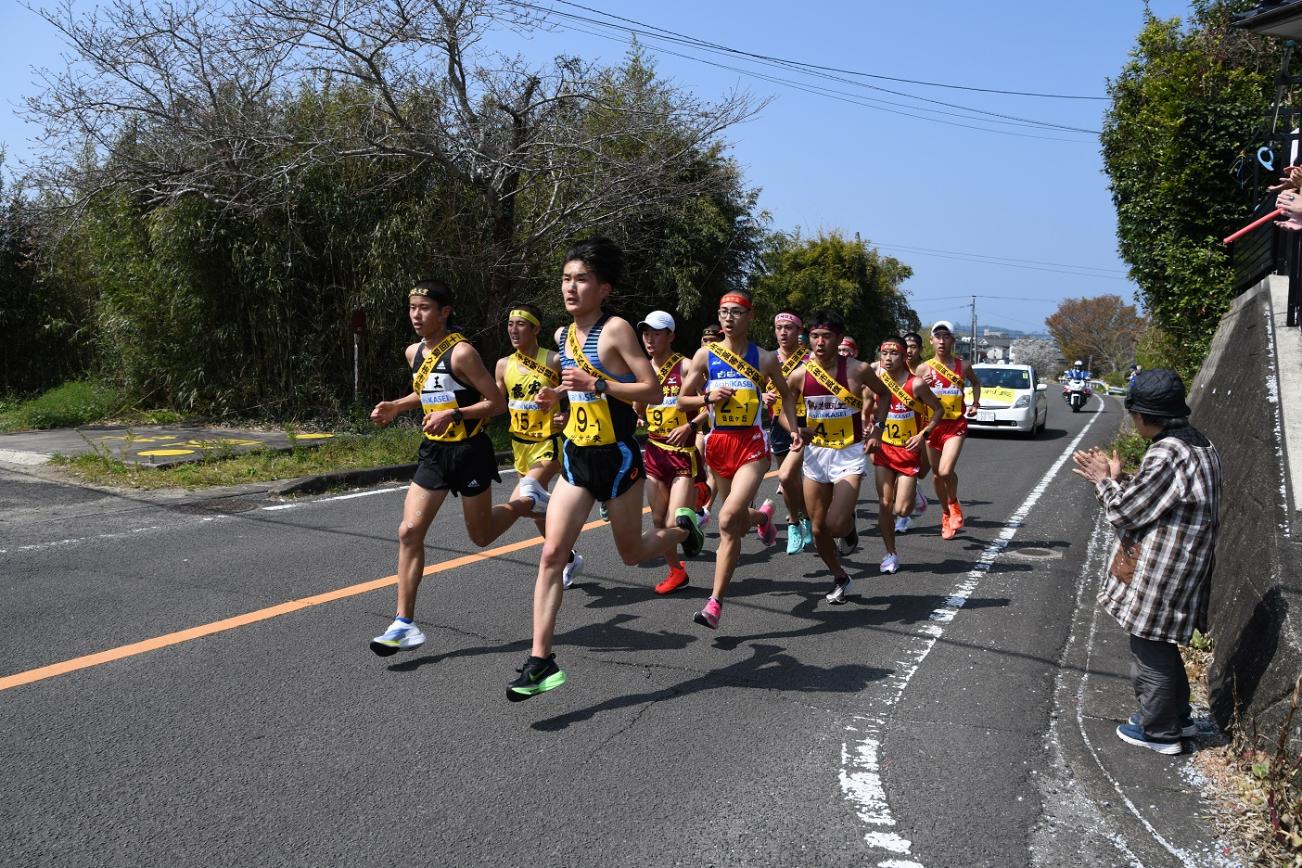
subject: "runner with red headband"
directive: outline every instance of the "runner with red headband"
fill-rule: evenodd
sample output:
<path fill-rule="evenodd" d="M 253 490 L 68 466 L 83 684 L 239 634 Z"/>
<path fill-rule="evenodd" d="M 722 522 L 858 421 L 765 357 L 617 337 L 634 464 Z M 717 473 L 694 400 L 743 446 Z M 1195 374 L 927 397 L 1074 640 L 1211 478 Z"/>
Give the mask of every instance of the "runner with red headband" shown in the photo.
<path fill-rule="evenodd" d="M 915 486 L 915 494 L 914 509 L 910 515 L 897 518 L 894 529 L 896 533 L 905 533 L 910 529 L 911 521 L 925 513 L 928 506 L 928 502 L 920 484 L 931 472 L 931 466 L 927 451 L 924 447 L 919 453 L 920 467 L 917 479 L 919 484 Z M 911 376 L 917 376 L 919 368 L 923 361 L 922 356 L 923 339 L 917 332 L 908 332 L 903 335 L 907 349 L 906 363 Z M 923 425 L 931 421 L 924 407 L 924 415 L 917 420 Z"/>
<path fill-rule="evenodd" d="M 779 461 L 779 489 L 787 509 L 787 555 L 797 554 L 813 541 L 812 529 L 804 504 L 801 465 L 803 450 L 790 450 L 791 434 L 784 426 L 783 405 L 771 381 L 762 397 L 771 417 L 770 444 L 773 452 Z M 774 317 L 774 332 L 778 343 L 777 352 L 783 375 L 788 378 L 809 355 L 801 340 L 803 321 L 793 309 L 783 309 Z M 793 389 L 797 403 L 795 410 L 797 427 L 805 424 L 804 402 L 798 391 Z"/>
<path fill-rule="evenodd" d="M 920 366 L 918 374 L 937 396 L 943 408 L 943 415 L 927 441 L 928 454 L 934 473 L 934 486 L 942 511 L 942 539 L 952 539 L 964 524 L 964 515 L 958 501 L 958 479 L 956 468 L 968 431 L 967 418 L 975 415 L 980 405 L 981 384 L 970 364 L 953 354 L 954 339 L 952 324 L 941 319 L 932 326 L 931 333 L 935 356 Z M 973 395 L 972 405 L 965 405 L 964 380 L 971 384 Z"/>
<path fill-rule="evenodd" d="M 703 609 L 695 615 L 696 622 L 714 630 L 718 625 L 724 596 L 738 560 L 741 539 L 749 528 L 755 527 L 766 546 L 776 542 L 772 501 L 765 501 L 759 510 L 750 507 L 771 461 L 767 439 L 761 424 L 761 387 L 772 379 L 783 402 L 783 414 L 793 431 L 791 450 L 801 450 L 803 442 L 795 423 L 794 402 L 775 353 L 758 348 L 747 337 L 752 315 L 751 294 L 739 289 L 724 295 L 719 304 L 719 320 L 724 333 L 723 340 L 701 348 L 693 358 L 679 395 L 704 395 L 714 425 L 705 442 L 705 458 L 716 485 L 716 508 L 720 537 L 716 558 L 713 593 Z"/>
<path fill-rule="evenodd" d="M 864 453 L 862 415 L 866 395 L 886 389 L 867 363 L 838 354 L 846 324 L 840 313 L 827 309 L 813 314 L 809 333 L 812 352 L 807 360 L 791 374 L 790 385 L 801 390 L 805 399 L 807 419 L 805 434 L 808 439 L 802 464 L 805 502 L 810 512 L 816 549 L 833 576 L 833 586 L 825 599 L 834 605 L 847 602 L 850 580 L 841 563 L 837 539 L 854 533 L 855 514 L 862 478 L 867 470 Z"/>
<path fill-rule="evenodd" d="M 927 438 L 939 423 L 942 412 L 942 404 L 921 379 L 911 374 L 907 366 L 907 345 L 901 337 L 884 338 L 879 347 L 878 374 L 889 395 L 879 402 L 872 439 L 881 441 L 874 450 L 875 479 L 879 500 L 878 524 L 887 553 L 879 566 L 883 574 L 896 573 L 899 567 L 895 536 L 895 520 L 908 515 L 913 509 L 921 456 Z"/>

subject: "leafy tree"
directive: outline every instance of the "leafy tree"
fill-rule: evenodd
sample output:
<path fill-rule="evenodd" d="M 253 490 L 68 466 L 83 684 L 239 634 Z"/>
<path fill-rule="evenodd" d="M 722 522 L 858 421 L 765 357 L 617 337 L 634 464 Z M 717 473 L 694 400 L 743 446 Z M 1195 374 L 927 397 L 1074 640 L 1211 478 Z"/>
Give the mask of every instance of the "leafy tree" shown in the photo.
<path fill-rule="evenodd" d="M 920 322 L 900 287 L 912 274 L 912 268 L 892 257 L 885 256 L 857 237 L 850 241 L 835 231 L 806 240 L 798 231 L 792 234 L 776 233 L 770 236 L 767 247 L 760 258 L 761 268 L 753 283 L 758 320 L 769 321 L 781 307 L 791 307 L 806 313 L 821 308 L 835 309 L 845 317 L 849 334 L 864 347 L 872 346 L 882 336 L 920 329 Z"/>
<path fill-rule="evenodd" d="M 1231 169 L 1267 111 L 1273 76 L 1280 64 L 1279 44 L 1230 28 L 1230 13 L 1256 4 L 1247 0 L 1198 0 L 1188 29 L 1178 19 L 1162 20 L 1148 12 L 1129 63 L 1108 86 L 1112 100 L 1101 138 L 1104 163 L 1117 213 L 1120 252 L 1128 264 L 1150 317 L 1173 338 L 1178 353 L 1166 363 L 1188 371 L 1200 365 L 1220 315 L 1227 309 L 1232 293 L 1232 274 L 1227 253 L 1219 239 L 1249 212 Z"/>
<path fill-rule="evenodd" d="M 1135 348 L 1145 329 L 1145 322 L 1138 314 L 1135 306 L 1126 304 L 1120 296 L 1106 295 L 1091 298 L 1065 299 L 1053 314 L 1046 319 L 1046 325 L 1065 358 L 1070 362 L 1079 359 L 1085 360 L 1093 373 L 1101 375 L 1126 367 L 1135 356 Z"/>

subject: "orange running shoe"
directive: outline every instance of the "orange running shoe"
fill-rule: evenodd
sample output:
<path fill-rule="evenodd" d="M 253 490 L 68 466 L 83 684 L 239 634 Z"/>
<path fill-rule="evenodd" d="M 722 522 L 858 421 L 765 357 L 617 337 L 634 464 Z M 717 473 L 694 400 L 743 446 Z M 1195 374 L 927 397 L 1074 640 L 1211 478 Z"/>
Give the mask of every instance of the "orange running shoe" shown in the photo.
<path fill-rule="evenodd" d="M 955 532 L 963 529 L 964 525 L 964 514 L 958 501 L 955 500 L 950 503 L 950 525 Z"/>
<path fill-rule="evenodd" d="M 664 595 L 668 594 L 685 586 L 688 584 L 688 576 L 683 566 L 671 567 L 668 576 L 661 582 L 654 589 L 657 594 Z"/>
<path fill-rule="evenodd" d="M 949 512 L 942 508 L 941 534 L 941 538 L 947 540 L 952 539 L 956 533 L 956 529 L 952 526 Z"/>

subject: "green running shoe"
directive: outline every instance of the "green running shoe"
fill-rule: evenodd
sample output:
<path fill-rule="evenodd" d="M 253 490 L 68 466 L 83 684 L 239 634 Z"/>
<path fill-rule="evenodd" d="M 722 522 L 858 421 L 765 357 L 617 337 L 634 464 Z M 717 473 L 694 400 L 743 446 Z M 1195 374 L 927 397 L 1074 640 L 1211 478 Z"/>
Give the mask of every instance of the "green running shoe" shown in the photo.
<path fill-rule="evenodd" d="M 519 671 L 521 675 L 508 686 L 507 699 L 513 702 L 519 702 L 560 686 L 566 682 L 566 674 L 555 664 L 554 653 L 545 658 L 529 656 Z"/>
<path fill-rule="evenodd" d="M 705 537 L 698 524 L 698 517 L 694 509 L 683 507 L 676 509 L 675 522 L 676 526 L 688 532 L 688 538 L 682 542 L 682 549 L 685 557 L 697 557 L 703 548 Z"/>

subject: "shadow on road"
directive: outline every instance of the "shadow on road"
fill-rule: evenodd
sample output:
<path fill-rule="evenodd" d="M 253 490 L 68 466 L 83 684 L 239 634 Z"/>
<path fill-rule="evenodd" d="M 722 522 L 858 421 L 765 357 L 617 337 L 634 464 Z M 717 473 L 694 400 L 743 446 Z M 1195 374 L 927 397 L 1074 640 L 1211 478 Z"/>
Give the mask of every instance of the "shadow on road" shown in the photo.
<path fill-rule="evenodd" d="M 757 644 L 752 647 L 752 657 L 660 690 L 615 697 L 592 706 L 538 721 L 531 725 L 533 729 L 541 731 L 558 731 L 606 712 L 668 700 L 723 686 L 737 686 L 779 691 L 848 693 L 863 690 L 869 683 L 890 676 L 891 670 L 857 664 L 822 667 L 803 664 L 776 645 Z"/>

